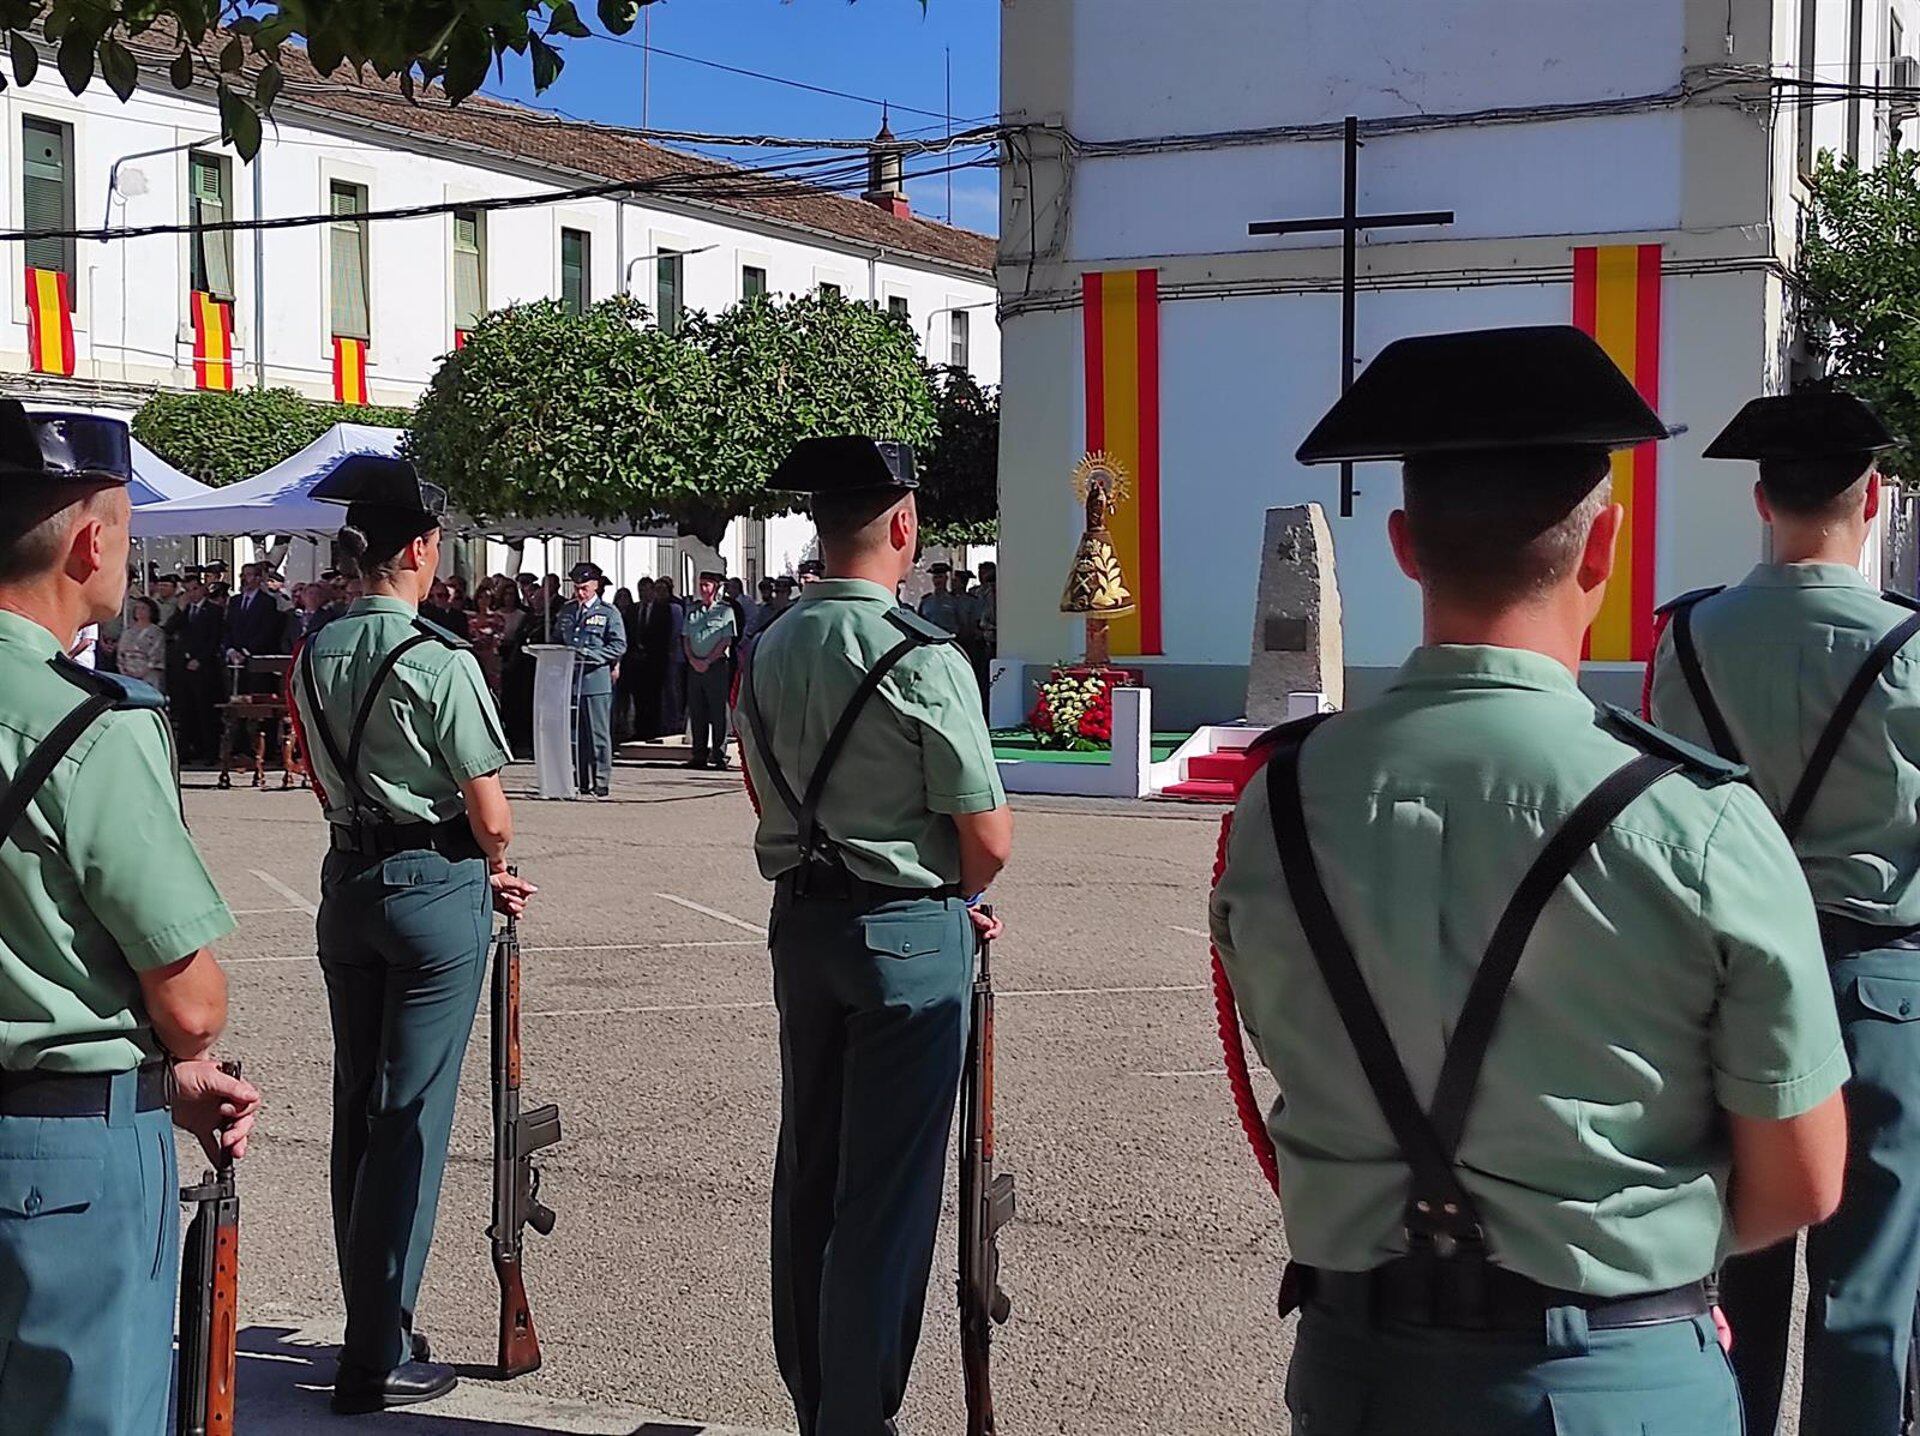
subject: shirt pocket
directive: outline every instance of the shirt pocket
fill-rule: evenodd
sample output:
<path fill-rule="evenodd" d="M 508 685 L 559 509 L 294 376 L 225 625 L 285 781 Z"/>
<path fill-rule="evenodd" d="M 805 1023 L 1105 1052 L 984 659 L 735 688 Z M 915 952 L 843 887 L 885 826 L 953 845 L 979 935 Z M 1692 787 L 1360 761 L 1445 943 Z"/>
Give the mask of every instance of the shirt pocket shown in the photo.
<path fill-rule="evenodd" d="M 925 956 L 941 952 L 954 928 L 951 918 L 945 914 L 904 916 L 883 915 L 861 918 L 861 926 L 868 949 L 875 954 L 904 959 Z"/>
<path fill-rule="evenodd" d="M 96 1157 L 36 1158 L 0 1162 L 0 1219 L 28 1219 L 87 1210 L 100 1197 L 103 1179 L 102 1162 Z"/>
<path fill-rule="evenodd" d="M 1860 1006 L 1868 1013 L 1892 1022 L 1909 1022 L 1920 1018 L 1920 978 L 1909 978 L 1882 976 L 1861 976 L 1855 979 L 1854 994 Z"/>

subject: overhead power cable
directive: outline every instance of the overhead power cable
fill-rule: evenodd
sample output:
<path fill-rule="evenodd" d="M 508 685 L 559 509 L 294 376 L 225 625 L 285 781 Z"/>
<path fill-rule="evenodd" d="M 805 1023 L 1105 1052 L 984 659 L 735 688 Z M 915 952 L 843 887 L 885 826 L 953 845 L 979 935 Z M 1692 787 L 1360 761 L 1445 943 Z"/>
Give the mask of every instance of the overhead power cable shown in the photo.
<path fill-rule="evenodd" d="M 883 98 L 858 94 L 778 75 L 728 64 L 624 38 L 595 33 L 591 38 L 638 51 L 642 51 L 717 71 L 830 97 L 881 107 L 943 121 L 950 117 L 944 112 L 918 108 Z"/>

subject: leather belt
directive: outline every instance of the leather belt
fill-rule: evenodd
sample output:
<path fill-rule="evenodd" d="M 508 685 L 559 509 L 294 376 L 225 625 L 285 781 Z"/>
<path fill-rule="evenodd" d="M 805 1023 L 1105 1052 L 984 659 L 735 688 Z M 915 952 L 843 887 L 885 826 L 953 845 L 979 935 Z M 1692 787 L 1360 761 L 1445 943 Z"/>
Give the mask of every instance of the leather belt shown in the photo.
<path fill-rule="evenodd" d="M 18 1072 L 0 1071 L 0 1116 L 60 1118 L 109 1116 L 112 1109 L 111 1097 L 114 1081 L 123 1074 L 75 1074 L 40 1071 Z M 170 1108 L 173 1092 L 171 1069 L 162 1061 L 142 1065 L 135 1075 L 135 1112 L 144 1112 Z"/>
<path fill-rule="evenodd" d="M 439 823 L 384 824 L 380 823 L 334 824 L 329 831 L 333 850 L 373 858 L 383 858 L 410 851 L 431 850 L 456 861 L 483 856 L 466 816 L 463 814 Z"/>
<path fill-rule="evenodd" d="M 1826 956 L 1830 962 L 1878 950 L 1920 950 L 1920 927 L 1901 927 L 1881 925 L 1823 911 L 1818 914 L 1819 928 Z"/>
<path fill-rule="evenodd" d="M 1392 1322 L 1440 1329 L 1543 1333 L 1547 1311 L 1568 1307 L 1584 1309 L 1590 1329 L 1615 1329 L 1659 1324 L 1703 1316 L 1711 1309 L 1703 1281 L 1666 1290 L 1624 1297 L 1605 1297 L 1547 1286 L 1516 1273 L 1489 1265 L 1484 1269 L 1485 1295 L 1477 1320 L 1438 1319 L 1419 1289 L 1427 1271 L 1400 1260 L 1366 1272 L 1344 1272 L 1298 1267 L 1304 1305 L 1371 1323 Z"/>
<path fill-rule="evenodd" d="M 842 902 L 876 906 L 889 902 L 920 900 L 940 900 L 962 896 L 958 883 L 931 888 L 914 888 L 876 883 L 856 876 L 842 867 L 816 864 L 808 876 L 804 892 L 800 891 L 799 869 L 791 870 L 775 877 L 776 893 L 789 900 Z"/>

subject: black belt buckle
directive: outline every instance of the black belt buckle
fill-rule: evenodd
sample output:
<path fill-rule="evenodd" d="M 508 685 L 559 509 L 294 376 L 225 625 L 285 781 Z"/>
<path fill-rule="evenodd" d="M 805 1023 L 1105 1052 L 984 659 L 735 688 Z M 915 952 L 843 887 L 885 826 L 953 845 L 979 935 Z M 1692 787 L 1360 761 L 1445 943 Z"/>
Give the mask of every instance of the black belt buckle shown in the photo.
<path fill-rule="evenodd" d="M 1414 1323 L 1460 1329 L 1485 1329 L 1490 1323 L 1489 1261 L 1483 1230 L 1470 1214 L 1454 1202 L 1418 1200 L 1410 1204 L 1405 1228 L 1408 1256 L 1393 1267 L 1394 1299 L 1386 1305 L 1400 1318 Z"/>

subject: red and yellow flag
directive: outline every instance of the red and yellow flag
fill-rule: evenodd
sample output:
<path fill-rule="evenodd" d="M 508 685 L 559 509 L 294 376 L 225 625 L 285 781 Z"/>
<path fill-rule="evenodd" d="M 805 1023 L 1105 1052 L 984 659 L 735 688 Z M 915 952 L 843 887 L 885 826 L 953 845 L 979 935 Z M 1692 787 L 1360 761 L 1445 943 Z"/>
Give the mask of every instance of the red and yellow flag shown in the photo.
<path fill-rule="evenodd" d="M 69 298 L 69 277 L 62 271 L 28 267 L 25 271 L 29 358 L 31 367 L 36 372 L 72 376 L 76 368 L 74 333 Z"/>
<path fill-rule="evenodd" d="M 468 340 L 470 331 L 464 328 L 455 328 L 453 335 L 453 348 L 457 351 L 465 347 Z"/>
<path fill-rule="evenodd" d="M 1109 526 L 1135 607 L 1133 614 L 1111 620 L 1110 633 L 1114 656 L 1156 655 L 1162 653 L 1159 339 L 1157 270 L 1090 272 L 1083 276 L 1087 451 L 1107 453 L 1128 475 L 1130 493 L 1110 514 Z"/>
<path fill-rule="evenodd" d="M 333 376 L 336 401 L 345 404 L 362 405 L 368 402 L 366 367 L 367 341 L 357 338 L 334 336 Z"/>
<path fill-rule="evenodd" d="M 234 369 L 232 349 L 232 304 L 205 292 L 193 292 L 192 299 L 194 374 L 196 387 L 207 390 L 230 391 L 234 388 Z"/>
<path fill-rule="evenodd" d="M 1660 398 L 1662 247 L 1657 244 L 1575 248 L 1574 255 L 1574 324 L 1597 340 L 1651 406 L 1658 409 Z M 1658 444 L 1651 442 L 1613 455 L 1613 498 L 1626 508 L 1622 546 L 1605 600 L 1588 636 L 1588 657 L 1604 661 L 1648 661 L 1653 645 L 1658 527 Z"/>

